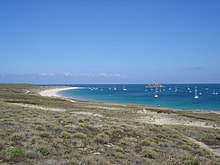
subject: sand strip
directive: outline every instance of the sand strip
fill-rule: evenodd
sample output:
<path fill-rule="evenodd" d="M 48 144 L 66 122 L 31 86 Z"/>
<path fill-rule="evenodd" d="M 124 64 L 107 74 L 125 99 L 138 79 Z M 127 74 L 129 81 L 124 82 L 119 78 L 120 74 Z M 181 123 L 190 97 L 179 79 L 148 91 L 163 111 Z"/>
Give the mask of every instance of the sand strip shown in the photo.
<path fill-rule="evenodd" d="M 58 92 L 62 91 L 75 89 L 79 89 L 79 87 L 60 87 L 56 88 L 44 90 L 39 93 L 41 96 L 52 97 L 56 97 L 65 98 L 66 100 L 66 98 L 58 94 Z"/>

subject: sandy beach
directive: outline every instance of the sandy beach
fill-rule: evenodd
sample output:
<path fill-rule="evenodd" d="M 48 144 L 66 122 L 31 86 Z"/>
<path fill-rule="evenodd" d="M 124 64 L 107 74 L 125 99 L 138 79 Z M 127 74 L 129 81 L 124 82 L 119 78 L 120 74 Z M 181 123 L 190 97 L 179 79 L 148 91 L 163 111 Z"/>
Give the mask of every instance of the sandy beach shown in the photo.
<path fill-rule="evenodd" d="M 44 90 L 39 93 L 41 96 L 50 97 L 60 97 L 65 98 L 61 96 L 58 94 L 58 92 L 68 90 L 77 89 L 80 87 L 57 87 L 59 88 L 51 89 Z"/>

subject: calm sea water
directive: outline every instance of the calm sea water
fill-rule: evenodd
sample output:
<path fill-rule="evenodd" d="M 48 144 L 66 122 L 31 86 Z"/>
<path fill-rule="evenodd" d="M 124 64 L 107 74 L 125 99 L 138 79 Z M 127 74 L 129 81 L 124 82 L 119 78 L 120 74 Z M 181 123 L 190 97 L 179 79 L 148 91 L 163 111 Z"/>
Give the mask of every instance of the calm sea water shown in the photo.
<path fill-rule="evenodd" d="M 157 106 L 175 108 L 185 110 L 211 110 L 220 111 L 220 84 L 163 84 L 167 87 L 163 88 L 158 88 L 156 93 L 154 89 L 146 88 L 146 85 L 142 84 L 115 85 L 109 84 L 111 85 L 76 85 L 83 88 L 73 90 L 63 91 L 59 93 L 63 96 L 86 100 L 92 100 L 110 102 L 118 103 L 137 104 L 142 104 L 152 106 Z M 195 86 L 197 90 L 198 99 L 194 99 L 195 93 Z M 157 94 L 159 98 L 155 98 L 155 94 Z M 123 90 L 124 87 L 128 90 Z M 118 90 L 114 90 L 115 87 Z"/>

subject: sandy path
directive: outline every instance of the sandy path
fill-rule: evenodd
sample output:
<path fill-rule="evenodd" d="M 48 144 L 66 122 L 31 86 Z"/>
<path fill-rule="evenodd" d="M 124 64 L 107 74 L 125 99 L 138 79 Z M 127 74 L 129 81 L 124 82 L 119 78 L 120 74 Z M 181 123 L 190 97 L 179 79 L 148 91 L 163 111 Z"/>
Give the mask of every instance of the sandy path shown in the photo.
<path fill-rule="evenodd" d="M 37 105 L 33 105 L 18 103 L 9 103 L 12 105 L 21 106 L 22 107 L 35 109 L 40 110 L 53 111 L 60 112 L 64 112 L 67 110 L 65 109 L 56 108 L 46 107 Z"/>
<path fill-rule="evenodd" d="M 27 94 L 31 91 L 24 89 L 22 89 L 26 92 L 23 94 Z"/>

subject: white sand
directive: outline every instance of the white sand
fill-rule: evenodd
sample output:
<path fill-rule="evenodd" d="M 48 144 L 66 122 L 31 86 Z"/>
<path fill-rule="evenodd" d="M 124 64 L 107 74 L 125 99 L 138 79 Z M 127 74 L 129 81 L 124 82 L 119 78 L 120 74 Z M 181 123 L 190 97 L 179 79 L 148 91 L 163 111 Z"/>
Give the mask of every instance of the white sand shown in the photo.
<path fill-rule="evenodd" d="M 59 97 L 64 98 L 64 97 L 58 94 L 58 92 L 66 90 L 77 89 L 79 89 L 79 87 L 57 87 L 59 88 L 45 90 L 40 92 L 39 94 L 42 96 L 51 97 Z"/>

